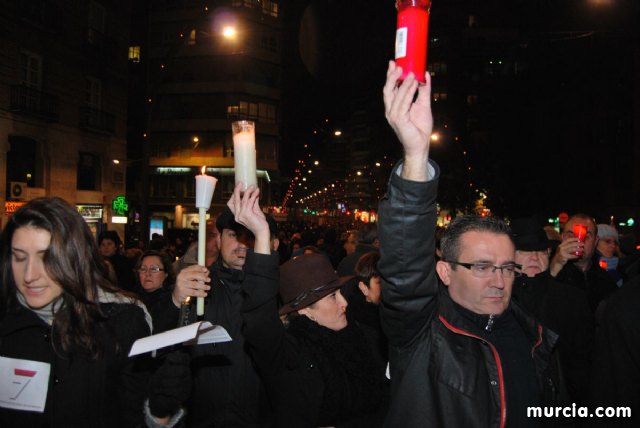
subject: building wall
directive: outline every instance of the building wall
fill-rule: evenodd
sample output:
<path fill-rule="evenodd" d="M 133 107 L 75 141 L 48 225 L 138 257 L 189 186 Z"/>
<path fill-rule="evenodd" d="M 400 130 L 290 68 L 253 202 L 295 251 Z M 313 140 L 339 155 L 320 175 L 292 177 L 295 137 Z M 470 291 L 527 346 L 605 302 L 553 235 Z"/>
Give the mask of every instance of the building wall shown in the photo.
<path fill-rule="evenodd" d="M 35 196 L 59 196 L 73 204 L 96 204 L 105 207 L 104 220 L 111 229 L 110 212 L 106 209 L 114 197 L 125 193 L 125 167 L 113 164 L 112 159 L 126 160 L 127 70 L 128 31 L 130 24 L 130 2 L 123 0 L 109 0 L 78 2 L 69 0 L 5 2 L 0 20 L 3 30 L 0 40 L 0 160 L 0 201 L 2 224 L 6 223 L 5 201 L 13 199 L 7 181 L 27 182 L 29 187 L 21 199 L 27 200 Z M 95 159 L 95 185 L 87 191 L 86 184 L 77 182 L 80 153 L 90 153 Z M 22 151 L 25 144 L 34 147 L 33 155 L 17 168 L 9 150 Z M 93 102 L 89 103 L 88 77 L 98 84 Z M 25 54 L 33 60 L 30 74 L 25 73 Z"/>
<path fill-rule="evenodd" d="M 148 173 L 149 193 L 138 193 L 136 203 L 143 207 L 148 204 L 149 216 L 166 216 L 173 227 L 187 227 L 180 218 L 175 218 L 175 211 L 186 215 L 195 212 L 193 188 L 195 172 L 205 165 L 211 168 L 233 168 L 233 144 L 231 134 L 231 121 L 242 119 L 254 120 L 256 124 L 257 169 L 266 171 L 270 179 L 277 179 L 279 171 L 281 68 L 281 12 L 276 1 L 259 2 L 229 0 L 210 2 L 206 8 L 188 2 L 159 1 L 151 3 L 149 13 L 147 68 L 141 67 L 139 72 L 147 74 L 147 98 L 152 100 L 146 104 L 147 140 L 137 142 L 149 146 L 148 160 L 143 158 L 142 163 L 149 166 L 147 172 L 134 167 L 142 182 Z M 226 171 L 218 176 L 219 180 L 212 202 L 211 212 L 215 214 L 223 209 L 233 184 Z M 269 180 L 259 175 L 258 181 L 261 188 L 261 205 L 272 205 L 272 186 Z M 224 26 L 232 26 L 237 30 L 234 38 L 225 38 L 221 33 Z"/>

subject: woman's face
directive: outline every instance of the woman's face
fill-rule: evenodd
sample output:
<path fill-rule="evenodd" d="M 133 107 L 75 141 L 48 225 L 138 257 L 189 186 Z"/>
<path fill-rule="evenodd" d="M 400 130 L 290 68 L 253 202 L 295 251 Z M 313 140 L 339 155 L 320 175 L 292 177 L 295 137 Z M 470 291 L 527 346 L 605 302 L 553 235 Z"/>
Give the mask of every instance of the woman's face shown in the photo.
<path fill-rule="evenodd" d="M 11 240 L 11 268 L 18 292 L 24 297 L 28 306 L 33 309 L 39 309 L 49 304 L 63 293 L 62 287 L 50 277 L 45 268 L 44 257 L 51 240 L 51 234 L 46 230 L 29 226 L 17 228 Z"/>
<path fill-rule="evenodd" d="M 140 283 L 144 290 L 148 292 L 151 292 L 161 288 L 168 275 L 164 269 L 161 258 L 157 256 L 146 256 L 142 261 L 138 271 Z"/>
<path fill-rule="evenodd" d="M 346 309 L 348 304 L 346 300 L 342 295 L 339 290 L 335 290 L 333 293 L 329 294 L 316 302 L 312 305 L 302 309 L 299 312 L 320 325 L 335 331 L 341 330 L 347 326 Z"/>

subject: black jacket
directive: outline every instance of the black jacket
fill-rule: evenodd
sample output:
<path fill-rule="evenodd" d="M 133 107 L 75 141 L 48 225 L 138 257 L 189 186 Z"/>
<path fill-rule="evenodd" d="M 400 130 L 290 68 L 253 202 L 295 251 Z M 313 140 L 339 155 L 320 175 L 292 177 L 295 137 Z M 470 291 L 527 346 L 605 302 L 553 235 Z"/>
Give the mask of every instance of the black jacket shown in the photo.
<path fill-rule="evenodd" d="M 608 300 L 604 311 L 602 324 L 597 332 L 594 361 L 590 382 L 590 395 L 592 408 L 598 406 L 631 407 L 631 418 L 619 418 L 597 419 L 592 421 L 595 425 L 605 427 L 640 427 L 640 277 L 636 277 L 626 283 L 615 293 Z"/>
<path fill-rule="evenodd" d="M 275 252 L 270 256 L 256 254 L 249 252 L 245 268 L 245 273 L 264 277 L 263 284 L 244 283 L 245 300 L 243 307 L 244 331 L 246 340 L 267 389 L 276 418 L 275 427 L 314 428 L 320 426 L 353 427 L 373 427 L 381 425 L 382 417 L 379 412 L 385 393 L 383 367 L 376 367 L 369 355 L 372 351 L 363 334 L 355 325 L 350 325 L 341 331 L 335 332 L 319 325 L 303 316 L 292 318 L 289 328 L 285 329 L 278 315 L 278 256 Z"/>
<path fill-rule="evenodd" d="M 552 279 L 548 270 L 531 278 L 526 276 L 516 278 L 513 285 L 512 298 L 545 326 L 559 335 L 558 343 L 556 349 L 568 391 L 573 402 L 581 404 L 585 403 L 589 377 L 590 364 L 594 338 L 594 320 L 584 291 Z"/>
<path fill-rule="evenodd" d="M 0 356 L 44 362 L 51 365 L 45 413 L 18 411 L 0 408 L 0 427 L 94 428 L 131 427 L 143 426 L 142 413 L 148 377 L 147 372 L 139 369 L 137 358 L 128 358 L 127 355 L 134 341 L 149 334 L 150 330 L 141 308 L 133 304 L 111 304 L 100 305 L 107 319 L 95 324 L 97 340 L 104 349 L 103 356 L 95 361 L 79 351 L 70 355 L 64 352 L 59 342 L 52 346 L 51 328 L 33 312 L 21 306 L 9 311 L 0 322 Z"/>
<path fill-rule="evenodd" d="M 186 424 L 190 427 L 263 427 L 270 426 L 271 418 L 268 401 L 261 381 L 246 348 L 245 340 L 242 331 L 242 320 L 240 310 L 242 299 L 241 291 L 243 282 L 251 283 L 258 287 L 268 287 L 264 279 L 250 273 L 223 267 L 221 256 L 210 269 L 211 281 L 211 290 L 205 301 L 205 311 L 203 319 L 217 325 L 224 327 L 232 338 L 231 342 L 193 346 L 190 350 L 193 379 L 193 386 L 190 400 L 187 404 Z M 167 317 L 169 321 L 161 321 L 162 326 L 173 321 L 177 324 L 179 310 L 172 304 L 170 293 L 156 309 Z M 195 305 L 192 305 L 191 322 L 196 321 Z"/>
<path fill-rule="evenodd" d="M 604 270 L 600 268 L 597 261 L 594 256 L 591 262 L 589 269 L 585 272 L 581 270 L 572 262 L 566 263 L 559 273 L 555 277 L 556 280 L 575 287 L 585 292 L 591 309 L 594 314 L 596 324 L 599 322 L 596 310 L 601 302 L 618 289 L 614 279 Z"/>
<path fill-rule="evenodd" d="M 387 193 L 380 203 L 379 230 L 381 246 L 381 257 L 378 267 L 383 280 L 382 301 L 382 322 L 390 342 L 391 404 L 386 424 L 390 427 L 503 427 L 510 422 L 507 410 L 509 397 L 505 393 L 505 383 L 500 355 L 494 345 L 482 336 L 480 329 L 461 314 L 445 290 L 439 291 L 439 282 L 436 276 L 434 254 L 436 215 L 436 198 L 439 168 L 432 162 L 434 175 L 431 181 L 424 183 L 405 181 L 397 173 L 398 167 L 394 168 Z M 512 302 L 509 308 L 524 333 L 524 338 L 528 341 L 538 384 L 550 400 L 557 392 L 549 375 L 550 356 L 557 336 L 537 323 Z"/>

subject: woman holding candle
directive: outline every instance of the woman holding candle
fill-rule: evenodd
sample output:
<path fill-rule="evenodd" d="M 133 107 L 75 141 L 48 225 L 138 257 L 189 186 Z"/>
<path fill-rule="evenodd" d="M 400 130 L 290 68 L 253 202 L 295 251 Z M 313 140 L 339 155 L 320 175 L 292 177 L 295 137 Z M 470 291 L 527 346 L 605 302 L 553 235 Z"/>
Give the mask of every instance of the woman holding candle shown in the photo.
<path fill-rule="evenodd" d="M 248 252 L 245 273 L 263 277 L 262 283 L 243 282 L 244 302 L 242 307 L 245 341 L 262 377 L 275 413 L 275 426 L 291 427 L 346 426 L 380 426 L 383 419 L 385 390 L 384 367 L 375 366 L 372 351 L 363 334 L 356 326 L 348 323 L 346 315 L 347 304 L 339 289 L 347 278 L 338 278 L 328 259 L 321 254 L 308 254 L 297 257 L 280 266 L 280 284 L 278 284 L 278 254 L 270 250 L 266 221 L 257 201 L 258 192 L 250 187 L 241 198 L 238 186 L 229 203 L 237 221 L 253 231 L 256 237 L 254 251 Z M 277 311 L 278 292 L 285 305 Z M 280 315 L 288 316 L 288 328 L 281 322 Z"/>

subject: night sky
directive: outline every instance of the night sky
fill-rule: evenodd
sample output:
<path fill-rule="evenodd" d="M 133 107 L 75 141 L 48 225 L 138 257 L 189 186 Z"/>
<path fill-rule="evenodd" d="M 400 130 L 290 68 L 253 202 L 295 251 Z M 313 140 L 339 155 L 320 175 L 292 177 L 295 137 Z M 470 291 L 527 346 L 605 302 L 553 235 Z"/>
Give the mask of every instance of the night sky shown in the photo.
<path fill-rule="evenodd" d="M 464 31 L 468 15 L 476 16 L 481 27 L 509 27 L 517 30 L 519 41 L 515 47 L 525 56 L 518 77 L 494 87 L 487 84 L 481 114 L 488 132 L 488 140 L 481 145 L 468 139 L 461 144 L 469 144 L 475 184 L 489 192 L 489 202 L 497 214 L 515 216 L 535 213 L 546 216 L 561 211 L 588 211 L 601 219 L 610 213 L 619 216 L 634 215 L 638 205 L 638 176 L 633 167 L 638 160 L 638 139 L 633 118 L 639 118 L 637 102 L 640 53 L 638 34 L 640 23 L 638 2 L 634 0 L 482 0 L 433 0 L 430 36 L 443 32 Z M 379 96 L 382 114 L 381 93 L 387 62 L 393 55 L 396 13 L 393 1 L 287 0 L 283 5 L 285 43 L 284 47 L 283 132 L 282 169 L 285 176 L 289 174 L 309 134 L 327 118 L 338 126 L 348 117 L 351 101 L 362 96 Z M 454 151 L 461 151 L 460 147 L 446 145 L 433 149 L 432 155 L 444 169 L 456 170 Z M 441 194 L 460 190 L 441 182 Z"/>

